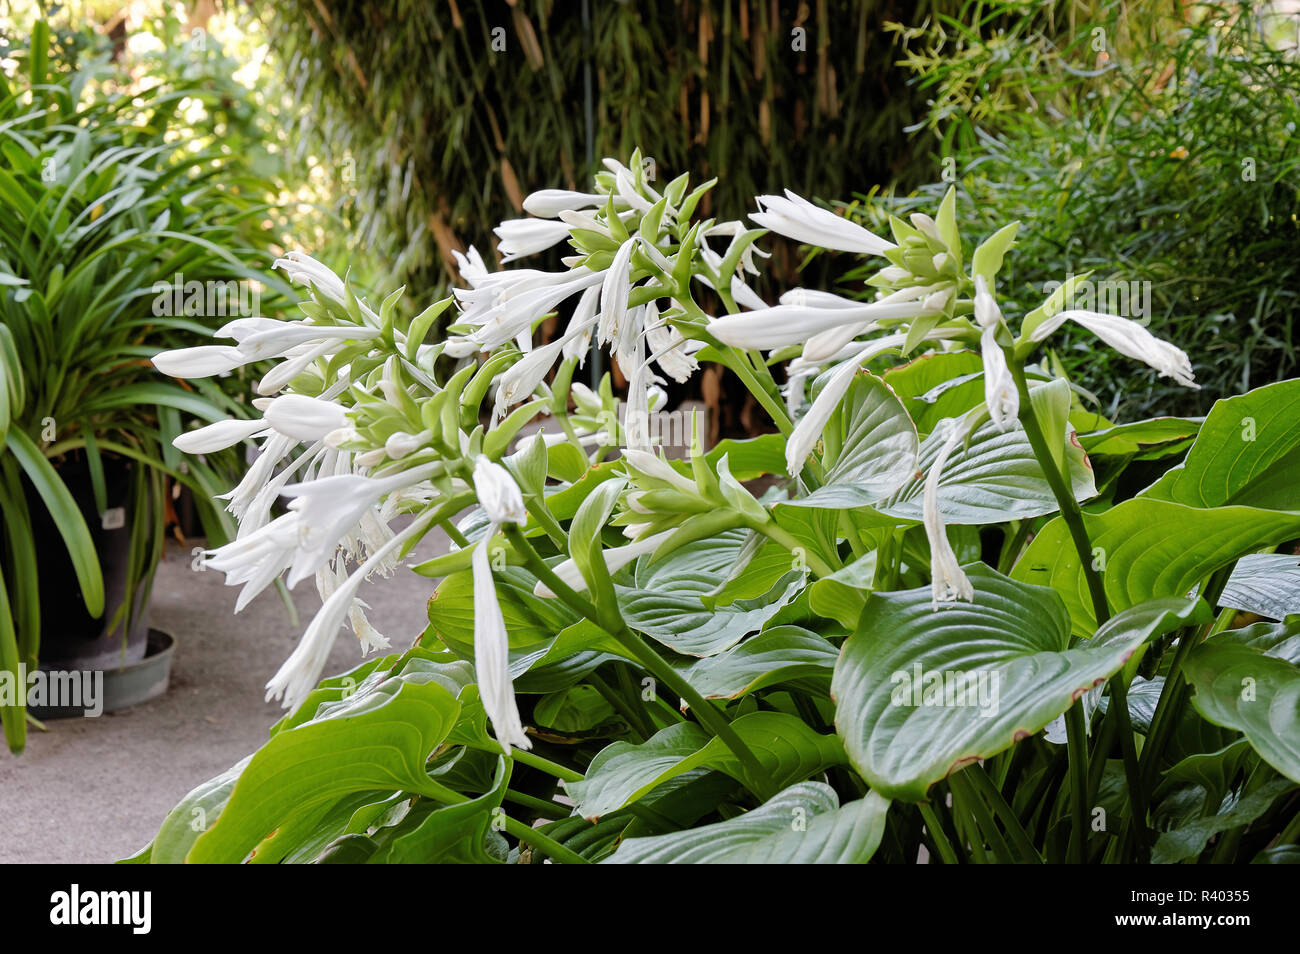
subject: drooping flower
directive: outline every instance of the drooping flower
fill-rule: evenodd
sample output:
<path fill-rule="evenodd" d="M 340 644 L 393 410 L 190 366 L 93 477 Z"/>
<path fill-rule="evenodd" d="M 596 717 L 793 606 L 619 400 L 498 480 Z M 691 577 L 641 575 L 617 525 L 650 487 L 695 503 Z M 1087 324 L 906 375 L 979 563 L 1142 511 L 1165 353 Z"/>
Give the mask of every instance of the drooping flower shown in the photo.
<path fill-rule="evenodd" d="M 482 702 L 500 743 L 508 754 L 512 746 L 524 749 L 531 749 L 531 742 L 524 732 L 518 711 L 508 664 L 509 643 L 493 580 L 490 547 L 500 527 L 507 522 L 523 525 L 528 517 L 518 485 L 505 468 L 480 455 L 475 462 L 473 478 L 479 501 L 488 518 L 488 528 L 471 557 L 474 592 L 474 633 L 475 667 Z"/>
<path fill-rule="evenodd" d="M 1043 322 L 1029 335 L 1032 342 L 1042 342 L 1068 321 L 1073 321 L 1090 331 L 1121 354 L 1143 362 L 1157 371 L 1161 377 L 1170 377 L 1185 386 L 1198 389 L 1189 358 L 1181 349 L 1155 336 L 1143 325 L 1130 319 L 1087 310 L 1066 310 Z"/>
<path fill-rule="evenodd" d="M 789 190 L 785 190 L 785 197 L 766 195 L 757 197 L 761 212 L 750 214 L 749 218 L 761 226 L 802 243 L 837 250 L 862 254 L 877 255 L 895 247 L 892 243 L 837 214 L 814 205 Z"/>
<path fill-rule="evenodd" d="M 568 238 L 570 229 L 565 223 L 536 218 L 504 220 L 493 230 L 499 238 L 498 251 L 503 255 L 502 264 L 543 251 Z"/>
<path fill-rule="evenodd" d="M 923 523 L 931 551 L 932 605 L 937 611 L 939 603 L 959 599 L 970 601 L 974 598 L 973 586 L 962 569 L 948 539 L 938 504 L 938 485 L 943 468 L 952 452 L 964 440 L 966 428 L 959 419 L 947 418 L 935 430 L 946 437 L 926 477 L 923 496 Z"/>
<path fill-rule="evenodd" d="M 984 368 L 985 402 L 993 423 L 1001 432 L 1017 420 L 1019 412 L 1019 393 L 1007 362 L 1005 353 L 997 341 L 997 335 L 1004 326 L 1002 313 L 991 293 L 983 275 L 975 275 L 974 315 L 981 330 L 981 352 Z"/>
<path fill-rule="evenodd" d="M 214 453 L 254 436 L 267 430 L 267 421 L 260 419 L 243 420 L 237 419 L 230 419 L 217 422 L 180 435 L 173 440 L 173 446 L 185 453 L 194 454 Z"/>

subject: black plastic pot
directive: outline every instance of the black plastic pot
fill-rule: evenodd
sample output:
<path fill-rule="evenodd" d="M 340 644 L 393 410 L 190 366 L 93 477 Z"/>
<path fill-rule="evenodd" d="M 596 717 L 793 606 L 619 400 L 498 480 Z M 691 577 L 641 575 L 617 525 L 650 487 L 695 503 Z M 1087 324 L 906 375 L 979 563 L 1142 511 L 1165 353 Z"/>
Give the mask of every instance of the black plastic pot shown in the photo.
<path fill-rule="evenodd" d="M 101 617 L 90 616 L 65 544 L 51 515 L 33 487 L 26 487 L 36 551 L 41 610 L 41 636 L 38 654 L 42 669 L 115 669 L 143 659 L 149 634 L 142 588 L 137 588 L 135 612 L 127 632 L 120 621 L 112 633 L 107 627 L 126 600 L 131 524 L 133 462 L 105 457 L 104 464 L 107 509 L 102 514 L 96 509 L 90 473 L 84 459 L 67 458 L 55 466 L 82 513 L 98 553 L 105 588 L 105 611 Z"/>

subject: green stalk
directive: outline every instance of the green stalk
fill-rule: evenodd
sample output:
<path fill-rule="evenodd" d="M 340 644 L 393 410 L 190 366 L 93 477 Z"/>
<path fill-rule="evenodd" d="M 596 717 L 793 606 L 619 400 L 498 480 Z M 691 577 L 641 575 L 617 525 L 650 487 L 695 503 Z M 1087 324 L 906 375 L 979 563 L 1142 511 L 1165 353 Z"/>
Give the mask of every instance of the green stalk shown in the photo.
<path fill-rule="evenodd" d="M 511 755 L 517 762 L 539 770 L 563 781 L 570 782 L 584 781 L 584 776 L 580 773 L 536 754 L 530 750 L 515 749 Z"/>
<path fill-rule="evenodd" d="M 972 765 L 962 772 L 970 786 L 975 797 L 981 797 L 993 808 L 1023 861 L 1033 863 L 1042 863 L 1042 858 L 1020 821 L 986 771 L 980 765 Z"/>
<path fill-rule="evenodd" d="M 1034 453 L 1057 501 L 1060 513 L 1067 526 L 1088 585 L 1097 625 L 1101 625 L 1109 619 L 1110 612 L 1102 580 L 1092 564 L 1093 557 L 1091 545 L 1078 503 L 1068 482 L 1057 465 L 1034 411 L 1022 362 L 1016 361 L 1008 353 L 1008 363 L 1017 388 L 1020 404 L 1019 418 Z"/>
<path fill-rule="evenodd" d="M 960 863 L 955 851 L 943 828 L 941 821 L 928 803 L 922 802 L 918 806 L 934 848 L 937 854 L 945 864 L 956 865 Z"/>
<path fill-rule="evenodd" d="M 661 657 L 647 646 L 625 625 L 613 625 L 611 621 L 603 620 L 593 605 L 558 578 L 516 527 L 508 526 L 505 533 L 534 574 L 574 611 L 595 623 L 613 637 L 656 679 L 686 701 L 702 725 L 725 743 L 745 768 L 761 800 L 766 801 L 778 790 L 759 760 L 733 729 L 723 713 L 705 699 Z"/>
<path fill-rule="evenodd" d="M 586 675 L 586 680 L 610 705 L 615 711 L 627 724 L 629 729 L 633 734 L 637 742 L 643 742 L 653 733 L 648 731 L 646 726 L 618 692 L 594 671 Z"/>
<path fill-rule="evenodd" d="M 552 820 L 559 820 L 569 817 L 571 813 L 569 809 L 553 802 L 538 798 L 534 796 L 508 789 L 504 795 L 504 799 L 532 810 L 539 816 Z"/>
<path fill-rule="evenodd" d="M 588 860 L 555 841 L 539 831 L 526 825 L 519 821 L 505 815 L 504 827 L 506 831 L 556 862 L 568 864 L 589 864 Z"/>
<path fill-rule="evenodd" d="M 1086 864 L 1087 817 L 1088 801 L 1088 758 L 1086 728 L 1083 710 L 1083 696 L 1065 712 L 1071 788 L 1071 800 L 1072 826 L 1070 844 L 1076 863 Z"/>
<path fill-rule="evenodd" d="M 978 833 L 982 834 L 998 863 L 1015 863 L 1010 847 L 999 829 L 988 806 L 974 789 L 964 769 L 948 777 L 949 786 L 954 796 L 955 805 L 959 804 L 973 820 L 977 831 L 972 837 L 972 848 L 984 849 Z"/>

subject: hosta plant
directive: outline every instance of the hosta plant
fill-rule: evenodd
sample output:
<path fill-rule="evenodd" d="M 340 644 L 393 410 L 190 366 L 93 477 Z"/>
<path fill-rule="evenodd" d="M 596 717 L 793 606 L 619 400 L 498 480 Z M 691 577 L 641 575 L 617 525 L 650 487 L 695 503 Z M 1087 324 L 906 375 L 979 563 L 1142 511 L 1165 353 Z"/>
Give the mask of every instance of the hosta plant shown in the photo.
<path fill-rule="evenodd" d="M 635 155 L 627 166 L 608 159 L 589 193 L 540 191 L 498 233 L 506 260 L 568 242 L 564 272 L 489 268 L 473 251 L 461 261 L 465 288 L 408 322 L 388 298 L 368 303 L 324 264 L 294 253 L 279 264 L 310 291 L 300 321 L 236 320 L 217 342 L 155 357 L 161 372 L 188 379 L 279 358 L 258 386 L 260 421 L 210 425 L 186 437 L 191 447 L 260 438 L 260 455 L 229 500 L 240 534 L 205 558 L 250 600 L 277 579 L 314 581 L 325 602 L 267 689 L 290 710 L 257 753 L 187 795 L 134 862 L 1023 862 L 1295 860 L 1300 819 L 1300 561 L 1286 547 L 1300 535 L 1300 380 L 1221 400 L 1206 418 L 1112 422 L 1089 410 L 1069 382 L 1033 362 L 1066 322 L 1182 384 L 1195 387 L 1189 356 L 1126 318 L 1065 308 L 1070 284 L 1023 316 L 1000 311 L 997 279 L 1018 227 L 1011 223 L 973 248 L 958 233 L 956 195 L 880 237 L 792 194 L 760 197 L 752 225 L 703 219 L 685 176 L 656 191 Z M 665 379 L 685 380 L 710 361 L 736 374 L 771 418 L 772 433 L 706 448 L 702 421 L 688 429 L 684 459 L 667 456 L 656 437 Z M 769 308 L 746 284 L 761 266 L 764 231 L 875 261 L 870 303 L 797 288 Z M 434 579 L 427 631 L 412 646 L 394 646 L 370 624 L 355 593 L 362 580 L 390 572 L 433 527 L 450 537 L 451 550 L 412 568 Z M 574 380 L 592 346 L 608 350 L 629 383 L 625 407 L 615 401 L 608 376 L 594 391 Z M 345 624 L 371 657 L 343 676 L 322 673 L 327 653 Z"/>

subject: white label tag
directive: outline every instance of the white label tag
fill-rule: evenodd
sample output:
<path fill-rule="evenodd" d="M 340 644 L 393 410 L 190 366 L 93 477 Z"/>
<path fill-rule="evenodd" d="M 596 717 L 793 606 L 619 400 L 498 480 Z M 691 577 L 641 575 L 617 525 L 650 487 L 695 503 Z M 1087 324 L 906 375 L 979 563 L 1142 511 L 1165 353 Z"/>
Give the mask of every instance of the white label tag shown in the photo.
<path fill-rule="evenodd" d="M 101 514 L 101 525 L 104 530 L 112 530 L 119 529 L 125 526 L 125 510 L 123 507 L 109 508 Z"/>

